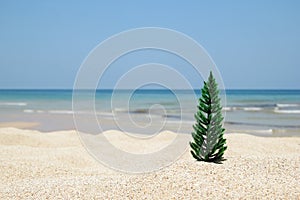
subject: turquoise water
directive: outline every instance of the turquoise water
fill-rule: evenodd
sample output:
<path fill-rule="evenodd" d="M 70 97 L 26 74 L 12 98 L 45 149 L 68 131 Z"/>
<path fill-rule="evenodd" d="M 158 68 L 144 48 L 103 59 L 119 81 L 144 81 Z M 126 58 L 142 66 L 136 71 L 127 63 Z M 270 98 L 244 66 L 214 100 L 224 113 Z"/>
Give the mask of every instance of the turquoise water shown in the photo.
<path fill-rule="evenodd" d="M 184 132 L 189 133 L 194 122 L 193 116 L 196 111 L 197 98 L 200 96 L 200 91 L 193 91 L 179 90 L 175 91 L 161 90 L 138 90 L 133 92 L 128 90 L 116 91 L 113 94 L 112 90 L 98 90 L 95 95 L 95 110 L 90 110 L 85 97 L 91 93 L 85 92 L 79 100 L 80 110 L 77 114 L 92 115 L 96 115 L 103 130 L 120 128 L 116 124 L 122 125 L 121 130 L 125 129 L 129 131 L 134 131 L 135 126 L 139 127 L 138 132 L 146 133 L 152 128 L 162 127 L 162 130 L 174 130 L 181 124 Z M 296 135 L 300 136 L 300 90 L 226 90 L 226 97 L 223 91 L 221 94 L 225 119 L 225 126 L 228 133 L 233 132 L 242 132 L 260 135 L 273 135 L 277 136 L 292 135 Z M 0 90 L 0 122 L 13 122 L 17 121 L 28 122 L 37 122 L 40 124 L 34 128 L 45 131 L 68 129 L 74 129 L 72 103 L 72 90 Z"/>

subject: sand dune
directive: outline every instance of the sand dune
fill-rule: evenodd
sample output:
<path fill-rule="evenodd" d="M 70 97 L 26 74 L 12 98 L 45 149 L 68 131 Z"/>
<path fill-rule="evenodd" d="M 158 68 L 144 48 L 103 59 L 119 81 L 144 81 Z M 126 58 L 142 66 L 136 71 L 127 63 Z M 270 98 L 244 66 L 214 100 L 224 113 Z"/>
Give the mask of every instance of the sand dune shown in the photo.
<path fill-rule="evenodd" d="M 117 172 L 103 166 L 94 160 L 83 147 L 75 131 L 66 131 L 47 133 L 29 130 L 22 130 L 14 128 L 0 128 L 0 172 L 1 176 L 0 183 L 0 199 L 35 199 L 42 198 L 57 199 L 61 198 L 68 199 L 181 199 L 225 198 L 242 199 L 256 198 L 271 199 L 281 198 L 286 199 L 300 199 L 300 137 L 280 138 L 265 138 L 242 134 L 226 134 L 228 150 L 225 154 L 226 161 L 221 164 L 198 162 L 194 161 L 188 152 L 172 165 L 156 172 L 145 174 L 136 175 Z M 117 143 L 120 139 L 120 133 L 114 131 L 115 135 L 110 139 Z M 119 144 L 124 145 L 124 141 Z"/>

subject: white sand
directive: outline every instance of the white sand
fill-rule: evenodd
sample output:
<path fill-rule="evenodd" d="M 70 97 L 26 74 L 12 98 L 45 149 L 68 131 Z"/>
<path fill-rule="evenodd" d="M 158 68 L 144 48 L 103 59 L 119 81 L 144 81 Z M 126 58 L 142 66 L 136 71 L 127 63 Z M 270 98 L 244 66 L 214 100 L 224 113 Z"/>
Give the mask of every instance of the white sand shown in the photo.
<path fill-rule="evenodd" d="M 82 146 L 75 131 L 67 131 L 48 133 L 42 133 L 30 130 L 22 130 L 14 128 L 0 128 L 0 199 L 69 199 L 190 199 L 216 198 L 235 199 L 251 199 L 255 198 L 264 199 L 300 199 L 300 137 L 282 138 L 266 138 L 240 134 L 226 134 L 228 149 L 225 154 L 226 161 L 222 164 L 195 162 L 188 152 L 179 160 L 171 166 L 156 172 L 140 175 L 126 174 L 114 171 L 102 166 L 91 157 Z M 120 136 L 110 138 L 116 140 Z"/>

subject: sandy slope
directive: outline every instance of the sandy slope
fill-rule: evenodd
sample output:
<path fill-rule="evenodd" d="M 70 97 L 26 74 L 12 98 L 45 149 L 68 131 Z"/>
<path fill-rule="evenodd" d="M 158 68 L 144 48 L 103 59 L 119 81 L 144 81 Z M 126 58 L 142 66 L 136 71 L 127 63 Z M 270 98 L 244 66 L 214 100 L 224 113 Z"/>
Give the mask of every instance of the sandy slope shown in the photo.
<path fill-rule="evenodd" d="M 195 162 L 188 152 L 174 164 L 157 172 L 140 175 L 126 174 L 114 171 L 102 166 L 91 157 L 82 146 L 75 131 L 67 131 L 48 133 L 42 133 L 30 130 L 22 130 L 14 128 L 0 128 L 0 199 L 27 198 L 31 199 L 44 198 L 57 199 L 61 198 L 84 199 L 119 199 L 123 198 L 134 199 L 187 199 L 191 198 L 200 199 L 204 197 L 215 198 L 238 198 L 247 199 L 255 197 L 271 199 L 277 198 L 292 199 L 300 199 L 300 138 L 266 138 L 240 134 L 226 134 L 228 149 L 225 155 L 226 161 L 222 164 Z"/>

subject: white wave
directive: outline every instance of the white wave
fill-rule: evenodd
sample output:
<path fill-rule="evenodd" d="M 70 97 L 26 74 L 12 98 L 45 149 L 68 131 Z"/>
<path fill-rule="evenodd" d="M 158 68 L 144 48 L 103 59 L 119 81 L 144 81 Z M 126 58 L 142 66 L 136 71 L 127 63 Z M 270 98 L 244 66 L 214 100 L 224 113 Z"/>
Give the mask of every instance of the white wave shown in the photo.
<path fill-rule="evenodd" d="M 263 130 L 254 130 L 254 132 L 259 133 L 273 133 L 273 129 L 267 129 Z"/>
<path fill-rule="evenodd" d="M 276 104 L 277 107 L 295 107 L 299 106 L 299 104 Z"/>
<path fill-rule="evenodd" d="M 231 111 L 232 110 L 231 107 L 223 107 L 222 110 L 225 111 Z"/>
<path fill-rule="evenodd" d="M 241 130 L 230 130 L 230 132 L 235 133 L 252 133 L 267 134 L 273 134 L 274 132 L 274 130 L 272 129 L 245 129 Z"/>
<path fill-rule="evenodd" d="M 292 114 L 300 114 L 300 110 L 281 110 L 277 108 L 275 108 L 274 111 L 276 113 Z"/>
<path fill-rule="evenodd" d="M 33 110 L 27 109 L 22 111 L 25 113 L 34 113 L 36 111 Z"/>
<path fill-rule="evenodd" d="M 25 113 L 43 113 L 46 111 L 40 110 L 36 110 L 26 109 L 22 111 Z"/>
<path fill-rule="evenodd" d="M 259 111 L 263 109 L 259 107 L 258 107 L 244 107 L 243 110 L 248 111 Z"/>
<path fill-rule="evenodd" d="M 249 130 L 244 130 L 245 132 L 250 133 L 256 133 L 267 134 L 271 134 L 275 131 L 272 129 L 258 129 L 254 130 L 256 129 L 252 130 L 251 129 Z"/>
<path fill-rule="evenodd" d="M 0 105 L 11 106 L 27 106 L 27 103 L 25 102 L 0 102 Z"/>
<path fill-rule="evenodd" d="M 231 111 L 238 110 L 238 107 L 224 107 L 223 106 L 222 111 Z"/>
<path fill-rule="evenodd" d="M 48 113 L 53 114 L 74 114 L 74 111 L 70 110 L 51 110 L 49 111 L 48 112 Z"/>

